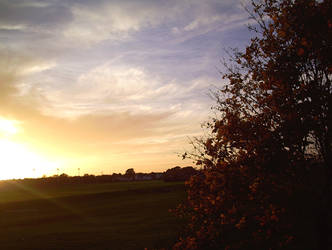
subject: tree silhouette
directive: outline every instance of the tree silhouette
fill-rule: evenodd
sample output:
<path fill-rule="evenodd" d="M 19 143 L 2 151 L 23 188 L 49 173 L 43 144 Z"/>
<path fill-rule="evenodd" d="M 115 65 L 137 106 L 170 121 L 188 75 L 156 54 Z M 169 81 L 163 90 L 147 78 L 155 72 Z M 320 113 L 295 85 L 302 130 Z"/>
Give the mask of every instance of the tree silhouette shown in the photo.
<path fill-rule="evenodd" d="M 197 173 L 197 169 L 196 171 L 193 167 L 189 166 L 182 168 L 178 166 L 175 167 L 170 169 L 169 169 L 165 172 L 163 176 L 163 180 L 167 182 L 168 181 L 184 181 L 188 180 L 191 176 Z"/>
<path fill-rule="evenodd" d="M 130 176 L 135 175 L 135 172 L 133 168 L 129 168 L 131 169 L 127 169 L 125 173 L 125 175 L 129 175 Z"/>
<path fill-rule="evenodd" d="M 133 168 L 130 168 L 126 170 L 125 175 L 126 176 L 133 180 L 135 179 L 135 172 Z"/>
<path fill-rule="evenodd" d="M 183 155 L 196 160 L 203 169 L 200 175 L 194 176 L 188 183 L 188 202 L 178 208 L 178 213 L 189 217 L 188 234 L 176 244 L 175 248 L 199 249 L 206 247 L 210 249 L 249 249 L 294 248 L 306 243 L 304 235 L 311 235 L 314 224 L 306 225 L 302 219 L 312 216 L 314 210 L 318 214 L 318 233 L 319 249 L 328 249 L 328 225 L 329 221 L 328 212 L 331 208 L 331 197 L 332 137 L 331 132 L 332 118 L 331 114 L 332 94 L 331 80 L 332 78 L 331 47 L 332 29 L 332 0 L 317 1 L 311 0 L 265 0 L 260 2 L 252 1 L 252 9 L 247 12 L 256 20 L 256 25 L 249 27 L 256 34 L 244 52 L 233 50 L 229 63 L 224 63 L 228 71 L 222 76 L 228 83 L 215 93 L 218 117 L 206 123 L 206 127 L 211 134 L 205 138 L 197 138 L 193 143 L 194 151 Z M 323 189 L 309 178 L 313 172 L 321 167 L 325 170 L 321 181 Z M 319 209 L 314 209 L 310 202 L 310 194 L 320 192 Z M 299 199 L 303 193 L 307 194 L 306 199 Z M 298 213 L 299 209 L 306 209 L 302 214 Z"/>

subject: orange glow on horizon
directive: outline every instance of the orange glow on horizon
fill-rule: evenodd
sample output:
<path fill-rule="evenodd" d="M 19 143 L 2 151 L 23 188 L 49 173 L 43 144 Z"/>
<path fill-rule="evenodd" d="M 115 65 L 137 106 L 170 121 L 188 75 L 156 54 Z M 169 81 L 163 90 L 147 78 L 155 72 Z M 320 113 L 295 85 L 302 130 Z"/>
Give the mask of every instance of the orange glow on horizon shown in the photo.
<path fill-rule="evenodd" d="M 103 141 L 100 135 L 103 135 L 103 131 L 95 130 L 89 130 L 83 122 L 73 124 L 65 120 L 60 120 L 53 118 L 39 120 L 31 122 L 31 120 L 15 120 L 0 116 L 0 180 L 10 179 L 39 178 L 43 176 L 48 176 L 59 175 L 64 173 L 72 176 L 88 174 L 99 175 L 104 174 L 123 173 L 130 168 L 134 168 L 135 172 L 162 172 L 172 167 L 179 165 L 190 165 L 190 161 L 184 162 L 169 148 L 169 152 L 163 153 L 163 159 L 159 157 L 160 152 L 165 146 L 165 142 L 151 143 L 149 140 L 145 141 L 126 141 L 122 142 L 115 136 L 108 134 L 111 138 L 107 141 Z"/>

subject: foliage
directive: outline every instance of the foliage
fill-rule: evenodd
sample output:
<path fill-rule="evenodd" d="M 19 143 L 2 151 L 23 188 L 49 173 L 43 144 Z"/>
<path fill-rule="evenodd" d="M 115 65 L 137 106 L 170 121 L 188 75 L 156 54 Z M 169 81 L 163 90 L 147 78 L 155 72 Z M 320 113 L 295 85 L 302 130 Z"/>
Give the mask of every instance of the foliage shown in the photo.
<path fill-rule="evenodd" d="M 329 197 L 331 188 L 332 144 L 331 128 L 332 80 L 331 46 L 332 30 L 332 0 L 317 1 L 311 0 L 266 0 L 259 2 L 252 1 L 252 9 L 248 11 L 257 24 L 249 28 L 257 34 L 243 53 L 234 49 L 231 59 L 233 65 L 225 64 L 227 71 L 222 77 L 229 82 L 215 93 L 217 104 L 215 108 L 219 116 L 205 124 L 210 133 L 209 138 L 197 138 L 194 144 L 194 152 L 185 154 L 184 157 L 194 158 L 202 168 L 201 174 L 193 177 L 188 183 L 188 202 L 178 208 L 178 214 L 190 217 L 187 235 L 174 246 L 175 249 L 254 249 L 293 248 L 300 243 L 300 234 L 306 235 L 314 225 L 309 223 L 299 234 L 299 228 L 306 223 L 301 219 L 317 210 L 309 202 L 315 202 L 315 194 L 321 186 L 317 185 L 312 189 L 310 185 L 310 176 L 324 168 L 325 173 L 322 181 L 325 185 L 322 202 L 322 214 L 327 224 L 327 214 L 330 204 Z M 298 198 L 304 193 L 308 194 L 305 201 L 309 204 L 303 214 L 297 212 L 298 209 L 304 209 L 305 199 Z M 321 249 L 327 249 L 328 238 L 321 237 L 320 242 Z M 327 230 L 326 225 L 320 225 L 323 237 Z"/>

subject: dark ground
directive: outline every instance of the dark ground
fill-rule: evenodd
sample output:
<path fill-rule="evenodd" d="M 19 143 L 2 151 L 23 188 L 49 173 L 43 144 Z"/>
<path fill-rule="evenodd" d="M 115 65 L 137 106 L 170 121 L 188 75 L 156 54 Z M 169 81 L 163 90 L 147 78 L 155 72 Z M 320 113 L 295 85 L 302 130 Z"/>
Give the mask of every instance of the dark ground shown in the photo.
<path fill-rule="evenodd" d="M 183 223 L 167 210 L 173 208 L 185 198 L 184 183 L 165 183 L 161 181 L 146 181 L 142 182 L 110 183 L 104 184 L 70 184 L 58 186 L 41 186 L 37 187 L 21 184 L 0 185 L 0 249 L 141 249 L 170 248 L 179 235 Z"/>

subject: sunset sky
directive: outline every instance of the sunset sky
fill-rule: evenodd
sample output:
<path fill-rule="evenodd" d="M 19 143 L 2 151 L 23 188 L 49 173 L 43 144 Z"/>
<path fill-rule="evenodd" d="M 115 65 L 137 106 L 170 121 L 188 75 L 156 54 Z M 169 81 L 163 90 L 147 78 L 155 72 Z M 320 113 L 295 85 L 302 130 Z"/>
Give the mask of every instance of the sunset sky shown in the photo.
<path fill-rule="evenodd" d="M 0 152 L 0 179 L 47 176 L 65 172 L 70 175 L 85 174 L 97 174 L 124 173 L 127 168 L 134 168 L 136 172 L 159 172 L 178 165 L 183 166 L 190 165 L 191 161 L 184 161 L 177 155 L 189 149 L 188 138 L 202 134 L 201 123 L 212 115 L 210 108 L 214 101 L 208 96 L 209 89 L 222 84 L 219 71 L 223 70 L 220 60 L 225 54 L 223 49 L 231 47 L 243 47 L 249 40 L 250 35 L 246 26 L 249 22 L 247 13 L 243 10 L 243 1 L 227 0 L 166 0 L 116 0 L 0 0 Z"/>

